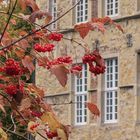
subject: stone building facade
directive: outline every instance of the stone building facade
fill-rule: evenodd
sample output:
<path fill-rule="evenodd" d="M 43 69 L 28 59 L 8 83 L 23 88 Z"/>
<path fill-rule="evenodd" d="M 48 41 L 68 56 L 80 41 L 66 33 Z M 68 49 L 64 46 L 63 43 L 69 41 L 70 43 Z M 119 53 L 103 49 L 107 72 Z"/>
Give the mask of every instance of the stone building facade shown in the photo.
<path fill-rule="evenodd" d="M 92 30 L 84 40 L 92 50 L 98 45 L 98 49 L 105 60 L 107 69 L 105 74 L 97 77 L 92 76 L 87 70 L 85 66 L 82 74 L 82 78 L 76 78 L 72 75 L 69 74 L 67 86 L 63 88 L 56 79 L 56 78 L 44 69 L 36 67 L 36 84 L 44 88 L 46 92 L 46 102 L 53 104 L 54 109 L 58 117 L 64 124 L 68 124 L 72 126 L 72 132 L 69 139 L 72 140 L 140 140 L 140 0 L 82 0 L 83 3 L 70 12 L 60 20 L 51 28 L 61 32 L 68 38 L 78 39 L 81 43 L 83 42 L 78 34 L 73 29 L 75 23 L 80 22 L 84 22 L 85 20 L 89 20 L 93 17 L 103 17 L 107 15 L 111 17 L 123 27 L 125 33 L 122 33 L 111 26 L 106 26 L 107 30 L 104 34 Z M 77 0 L 38 0 L 38 2 L 42 8 L 47 8 L 52 12 L 54 19 L 60 16 L 64 12 L 68 10 Z M 56 45 L 58 46 L 54 55 L 65 55 L 65 54 L 73 56 L 75 63 L 81 63 L 81 58 L 84 53 L 84 49 L 78 46 L 73 42 L 64 39 L 62 42 Z M 100 118 L 94 118 L 90 112 L 86 110 L 85 106 L 83 105 L 84 101 L 88 101 L 96 103 L 101 112 Z"/>

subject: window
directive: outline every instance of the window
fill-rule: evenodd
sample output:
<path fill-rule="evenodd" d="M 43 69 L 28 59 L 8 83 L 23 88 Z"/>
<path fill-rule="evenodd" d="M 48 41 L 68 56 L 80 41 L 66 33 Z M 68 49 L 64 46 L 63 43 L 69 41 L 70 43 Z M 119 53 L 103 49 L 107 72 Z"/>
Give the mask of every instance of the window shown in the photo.
<path fill-rule="evenodd" d="M 75 124 L 78 125 L 86 124 L 87 120 L 87 109 L 85 103 L 87 100 L 87 65 L 83 65 L 83 70 L 82 68 L 81 76 L 79 77 L 76 76 L 75 79 L 75 103 L 76 101 L 75 106 Z"/>
<path fill-rule="evenodd" d="M 81 0 L 81 3 L 80 1 L 76 8 L 76 23 L 87 21 L 88 17 L 88 0 Z M 77 1 L 78 3 L 78 0 Z"/>
<path fill-rule="evenodd" d="M 104 117 L 105 123 L 113 123 L 117 122 L 118 116 L 118 94 L 117 90 L 118 84 L 118 62 L 117 58 L 112 58 L 114 59 L 109 59 L 105 60 L 106 65 L 105 80 L 105 89 L 104 98 L 105 96 L 104 100 L 105 106 L 104 104 L 105 108 L 104 111 L 105 111 L 104 115 L 105 115 Z"/>
<path fill-rule="evenodd" d="M 118 14 L 118 0 L 105 0 L 105 8 L 106 10 L 105 11 L 106 15 L 111 17 L 119 15 Z"/>
<path fill-rule="evenodd" d="M 52 15 L 52 21 L 56 19 L 57 19 L 57 4 L 56 0 L 50 0 L 49 3 L 49 7 L 51 8 L 49 8 Z M 56 29 L 57 27 L 57 22 L 56 22 L 51 25 L 51 29 Z"/>

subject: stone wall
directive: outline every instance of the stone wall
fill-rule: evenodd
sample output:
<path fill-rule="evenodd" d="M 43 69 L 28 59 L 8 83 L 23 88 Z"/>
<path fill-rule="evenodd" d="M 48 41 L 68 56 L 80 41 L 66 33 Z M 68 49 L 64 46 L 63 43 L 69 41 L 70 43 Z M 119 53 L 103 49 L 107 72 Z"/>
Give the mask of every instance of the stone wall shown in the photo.
<path fill-rule="evenodd" d="M 139 69 L 137 56 L 140 49 L 140 15 L 139 18 L 126 18 L 118 22 L 124 28 L 124 34 L 110 26 L 106 26 L 107 30 L 105 34 L 95 31 L 90 32 L 88 36 L 84 40 L 92 49 L 96 39 L 98 39 L 100 43 L 100 47 L 99 48 L 100 52 L 104 58 L 118 57 L 119 75 L 119 85 L 118 90 L 119 94 L 119 99 L 118 108 L 119 106 L 118 115 L 118 123 L 112 124 L 104 124 L 102 118 L 102 110 L 103 106 L 102 101 L 102 89 L 103 91 L 102 82 L 103 76 L 93 77 L 89 72 L 88 77 L 88 88 L 89 92 L 88 97 L 89 101 L 96 103 L 99 107 L 101 111 L 101 117 L 97 118 L 93 120 L 93 116 L 89 113 L 87 125 L 81 126 L 74 126 L 74 104 L 66 104 L 71 102 L 74 98 L 74 91 L 72 88 L 73 86 L 72 77 L 70 76 L 66 87 L 62 88 L 60 84 L 57 82 L 56 78 L 49 73 L 45 70 L 37 67 L 36 74 L 36 84 L 42 86 L 46 91 L 46 101 L 54 104 L 54 109 L 59 119 L 64 123 L 72 125 L 72 132 L 70 136 L 70 140 L 140 140 L 140 97 L 138 85 L 140 84 L 137 78 Z M 73 43 L 64 40 L 63 42 L 58 44 L 58 52 L 59 54 L 66 50 L 67 54 L 70 55 L 79 62 L 81 62 L 80 56 L 83 56 L 84 49 L 80 47 Z M 131 16 L 137 14 L 137 0 L 132 1 L 130 0 L 120 0 L 120 13 L 119 17 Z M 58 23 L 59 29 L 70 28 L 72 27 L 72 12 L 71 12 L 61 20 Z M 58 4 L 60 7 L 60 14 L 72 5 L 70 0 L 58 0 Z M 64 34 L 70 38 L 78 38 L 81 40 L 78 33 L 71 31 Z M 103 2 L 102 0 L 98 0 L 98 13 L 101 17 L 103 14 L 102 8 Z M 127 34 L 132 34 L 132 40 L 133 46 L 128 48 L 127 43 Z M 40 4 L 43 2 L 39 0 Z M 59 104 L 61 105 L 55 105 L 55 103 Z M 92 0 L 89 0 L 90 4 Z M 77 55 L 75 57 L 75 51 Z"/>

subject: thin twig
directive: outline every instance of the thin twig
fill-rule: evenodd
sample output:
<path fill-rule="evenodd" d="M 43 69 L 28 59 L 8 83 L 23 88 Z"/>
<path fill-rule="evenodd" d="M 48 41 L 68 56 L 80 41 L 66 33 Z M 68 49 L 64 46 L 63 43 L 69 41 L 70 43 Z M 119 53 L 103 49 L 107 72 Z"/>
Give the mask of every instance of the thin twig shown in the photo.
<path fill-rule="evenodd" d="M 8 128 L 2 127 L 3 130 L 7 131 L 12 134 L 14 134 L 26 140 L 29 140 L 27 138 L 20 134 L 13 131 L 6 129 Z"/>
<path fill-rule="evenodd" d="M 11 120 L 14 126 L 14 132 L 16 132 L 16 125 L 13 118 L 13 114 L 11 114 Z"/>
<path fill-rule="evenodd" d="M 11 18 L 17 4 L 17 1 L 19 0 L 16 0 L 12 10 L 8 19 L 5 27 L 0 39 L 0 43 L 1 42 L 3 37 L 5 33 Z"/>
<path fill-rule="evenodd" d="M 41 27 L 41 28 L 31 32 L 26 35 L 22 37 L 10 44 L 4 47 L 0 48 L 0 50 L 2 50 L 10 47 L 14 45 L 20 41 L 30 36 L 43 29 L 54 23 L 63 17 L 73 9 L 78 5 L 81 0 L 78 1 L 78 2 L 67 11 L 59 17 L 53 21 L 49 23 L 48 24 Z"/>

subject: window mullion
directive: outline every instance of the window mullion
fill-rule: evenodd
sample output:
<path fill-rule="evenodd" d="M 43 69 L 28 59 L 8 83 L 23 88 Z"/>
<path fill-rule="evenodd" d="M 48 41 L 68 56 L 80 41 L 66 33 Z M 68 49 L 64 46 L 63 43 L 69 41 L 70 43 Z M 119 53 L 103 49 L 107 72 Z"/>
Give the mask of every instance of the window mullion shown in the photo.
<path fill-rule="evenodd" d="M 82 9 L 83 13 L 83 21 L 85 21 L 85 0 L 83 0 L 83 11 Z"/>
<path fill-rule="evenodd" d="M 113 14 L 115 17 L 115 0 L 113 0 Z"/>

